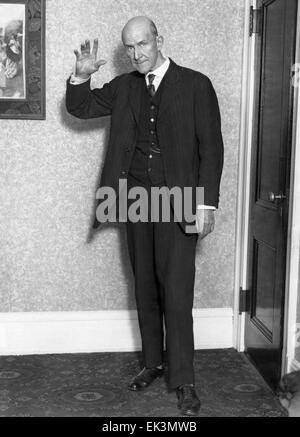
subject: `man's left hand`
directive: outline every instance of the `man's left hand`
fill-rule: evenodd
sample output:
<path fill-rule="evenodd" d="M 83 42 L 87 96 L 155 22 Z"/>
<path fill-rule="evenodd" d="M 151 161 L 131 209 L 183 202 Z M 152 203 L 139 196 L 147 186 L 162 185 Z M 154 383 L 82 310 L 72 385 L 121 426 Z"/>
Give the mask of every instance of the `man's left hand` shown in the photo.
<path fill-rule="evenodd" d="M 215 224 L 215 211 L 213 210 L 202 209 L 198 209 L 196 213 L 196 225 L 198 234 L 200 239 L 203 239 L 208 235 L 213 232 Z"/>

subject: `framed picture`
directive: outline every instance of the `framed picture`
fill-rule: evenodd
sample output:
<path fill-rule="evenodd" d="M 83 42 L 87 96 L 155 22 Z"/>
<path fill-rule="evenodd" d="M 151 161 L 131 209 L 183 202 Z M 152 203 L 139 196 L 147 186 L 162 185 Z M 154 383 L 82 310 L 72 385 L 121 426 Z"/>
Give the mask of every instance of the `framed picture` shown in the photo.
<path fill-rule="evenodd" d="M 45 0 L 0 0 L 0 118 L 19 119 L 45 119 Z"/>

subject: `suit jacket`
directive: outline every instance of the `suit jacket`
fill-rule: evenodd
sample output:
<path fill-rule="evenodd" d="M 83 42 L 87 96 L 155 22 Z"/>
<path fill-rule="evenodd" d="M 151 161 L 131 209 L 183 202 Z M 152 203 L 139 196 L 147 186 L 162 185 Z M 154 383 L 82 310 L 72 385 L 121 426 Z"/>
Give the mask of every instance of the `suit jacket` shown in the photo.
<path fill-rule="evenodd" d="M 168 187 L 204 187 L 205 199 L 205 204 L 218 207 L 220 182 L 223 165 L 223 143 L 221 129 L 220 113 L 216 94 L 209 78 L 199 72 L 179 66 L 171 60 L 170 66 L 164 78 L 165 83 L 157 120 L 157 133 L 162 154 L 166 181 Z M 90 81 L 74 86 L 67 82 L 66 105 L 68 112 L 74 116 L 83 119 L 111 116 L 111 129 L 109 143 L 102 173 L 100 186 L 112 187 L 118 194 L 119 180 L 127 177 L 135 148 L 136 136 L 137 131 L 136 126 L 139 120 L 141 90 L 145 80 L 144 76 L 137 72 L 118 76 L 100 89 L 90 89 Z"/>

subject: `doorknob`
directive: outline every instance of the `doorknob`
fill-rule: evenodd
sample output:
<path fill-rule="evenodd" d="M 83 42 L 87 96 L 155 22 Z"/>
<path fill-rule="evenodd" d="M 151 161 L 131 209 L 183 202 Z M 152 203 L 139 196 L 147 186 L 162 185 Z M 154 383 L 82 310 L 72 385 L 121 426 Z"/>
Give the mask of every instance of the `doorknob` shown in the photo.
<path fill-rule="evenodd" d="M 282 201 L 286 199 L 286 197 L 281 191 L 280 194 L 276 195 L 272 192 L 270 192 L 269 195 L 269 202 L 270 200 L 273 204 L 274 202 L 275 204 L 276 200 Z"/>

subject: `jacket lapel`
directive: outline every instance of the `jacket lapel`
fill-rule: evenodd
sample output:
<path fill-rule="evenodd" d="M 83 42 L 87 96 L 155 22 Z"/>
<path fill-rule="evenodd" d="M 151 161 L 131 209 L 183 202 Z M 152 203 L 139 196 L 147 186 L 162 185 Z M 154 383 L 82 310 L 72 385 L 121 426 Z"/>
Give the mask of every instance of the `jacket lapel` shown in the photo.
<path fill-rule="evenodd" d="M 158 119 L 162 117 L 166 111 L 170 106 L 174 105 L 174 97 L 178 94 L 178 90 L 180 81 L 180 76 L 179 67 L 170 59 L 171 63 L 169 68 L 165 75 L 163 80 L 164 84 L 159 111 L 158 115 Z"/>

